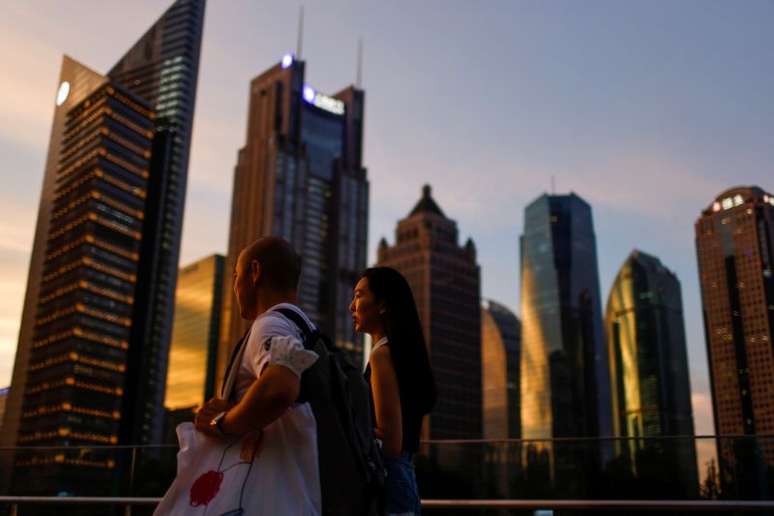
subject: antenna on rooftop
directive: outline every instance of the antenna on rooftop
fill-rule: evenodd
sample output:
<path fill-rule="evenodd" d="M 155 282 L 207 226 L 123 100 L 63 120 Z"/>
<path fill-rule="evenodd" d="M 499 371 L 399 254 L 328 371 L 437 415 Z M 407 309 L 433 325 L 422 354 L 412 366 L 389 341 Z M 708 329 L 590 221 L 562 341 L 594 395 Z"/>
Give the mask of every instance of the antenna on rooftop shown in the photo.
<path fill-rule="evenodd" d="M 299 19 L 297 41 L 296 58 L 301 60 L 302 53 L 303 35 L 304 13 L 304 6 L 302 5 L 300 6 Z"/>
<path fill-rule="evenodd" d="M 357 68 L 356 79 L 356 87 L 361 90 L 362 87 L 362 81 L 363 59 L 363 47 L 362 36 L 358 40 Z"/>

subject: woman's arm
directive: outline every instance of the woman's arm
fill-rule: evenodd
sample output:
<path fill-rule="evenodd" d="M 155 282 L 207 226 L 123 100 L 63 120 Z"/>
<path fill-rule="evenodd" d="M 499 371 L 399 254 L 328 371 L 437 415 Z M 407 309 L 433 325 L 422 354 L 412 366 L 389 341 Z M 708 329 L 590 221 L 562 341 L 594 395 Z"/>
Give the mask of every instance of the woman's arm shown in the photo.
<path fill-rule="evenodd" d="M 376 417 L 375 426 L 375 433 L 383 440 L 383 451 L 385 456 L 393 458 L 400 455 L 402 448 L 402 414 L 398 382 L 388 344 L 375 349 L 370 358 L 371 370 L 371 383 Z"/>

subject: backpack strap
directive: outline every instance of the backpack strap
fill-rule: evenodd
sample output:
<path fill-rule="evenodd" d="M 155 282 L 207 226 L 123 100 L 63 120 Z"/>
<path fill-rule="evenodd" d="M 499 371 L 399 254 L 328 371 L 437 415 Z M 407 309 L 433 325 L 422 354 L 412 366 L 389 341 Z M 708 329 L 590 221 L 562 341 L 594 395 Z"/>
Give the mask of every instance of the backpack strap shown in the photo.
<path fill-rule="evenodd" d="M 230 398 L 231 394 L 225 392 L 227 384 L 228 384 L 229 376 L 236 360 L 240 355 L 240 351 L 245 344 L 251 328 L 248 328 L 241 338 L 232 349 L 227 367 L 223 379 L 223 383 L 221 387 L 221 397 L 225 399 Z"/>
<path fill-rule="evenodd" d="M 312 338 L 315 333 L 309 325 L 297 311 L 287 308 L 277 308 L 275 311 L 281 314 L 293 322 L 303 334 L 303 341 L 305 349 L 309 349 L 314 343 Z"/>
<path fill-rule="evenodd" d="M 315 342 L 314 336 L 320 333 L 311 328 L 301 315 L 297 311 L 287 308 L 279 308 L 274 310 L 289 319 L 303 333 L 303 344 L 305 349 L 309 350 L 314 346 Z M 310 397 L 309 388 L 304 380 L 305 375 L 301 374 L 300 389 L 299 395 L 296 401 L 302 403 L 309 401 Z"/>

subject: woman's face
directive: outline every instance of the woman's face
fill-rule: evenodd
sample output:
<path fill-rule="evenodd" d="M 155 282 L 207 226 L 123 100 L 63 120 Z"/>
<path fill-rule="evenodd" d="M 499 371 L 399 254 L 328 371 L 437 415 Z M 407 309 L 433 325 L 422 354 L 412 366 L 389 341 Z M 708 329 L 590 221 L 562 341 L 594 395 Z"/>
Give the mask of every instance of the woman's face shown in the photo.
<path fill-rule="evenodd" d="M 355 287 L 352 301 L 350 305 L 350 311 L 353 316 L 355 331 L 365 333 L 371 334 L 375 331 L 383 331 L 383 324 L 380 315 L 380 310 L 383 310 L 382 303 L 377 302 L 373 293 L 369 287 L 368 278 L 363 277 L 359 281 Z"/>

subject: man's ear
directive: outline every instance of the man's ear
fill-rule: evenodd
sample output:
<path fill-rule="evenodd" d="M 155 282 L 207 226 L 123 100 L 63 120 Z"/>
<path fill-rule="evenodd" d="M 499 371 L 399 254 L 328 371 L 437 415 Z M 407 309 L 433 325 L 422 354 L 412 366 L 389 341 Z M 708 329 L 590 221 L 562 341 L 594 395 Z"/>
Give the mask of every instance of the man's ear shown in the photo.
<path fill-rule="evenodd" d="M 257 286 L 260 279 L 262 272 L 261 264 L 256 260 L 252 260 L 250 264 L 250 275 L 253 286 Z"/>

